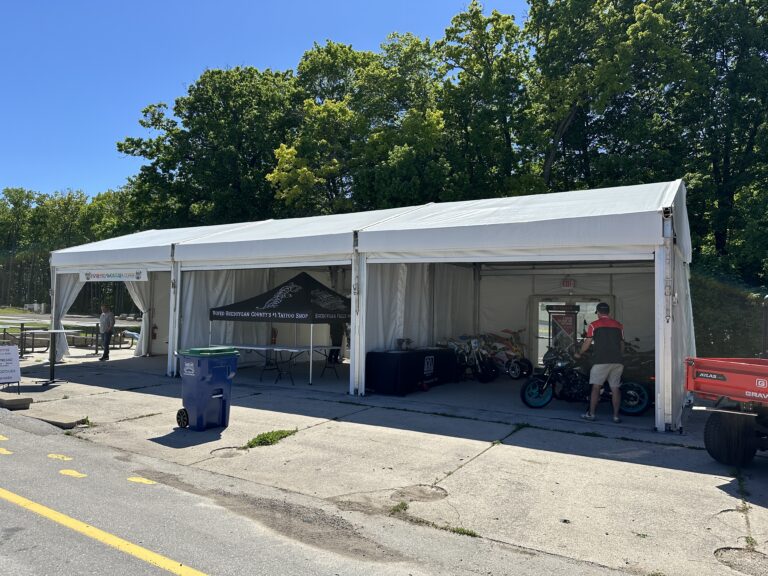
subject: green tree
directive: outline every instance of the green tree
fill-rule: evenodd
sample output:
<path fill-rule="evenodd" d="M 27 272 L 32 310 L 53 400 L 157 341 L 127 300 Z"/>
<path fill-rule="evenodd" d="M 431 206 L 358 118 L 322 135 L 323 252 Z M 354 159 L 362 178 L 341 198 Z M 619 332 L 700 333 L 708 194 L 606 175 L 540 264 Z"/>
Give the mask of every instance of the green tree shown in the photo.
<path fill-rule="evenodd" d="M 526 84 L 529 60 L 521 32 L 512 16 L 493 11 L 490 16 L 485 16 L 479 3 L 473 0 L 466 10 L 454 17 L 438 47 L 442 54 L 446 79 L 442 86 L 441 104 L 450 140 L 453 144 L 449 157 L 457 199 L 508 195 L 517 191 L 522 175 L 526 189 L 531 185 L 529 160 L 530 128 L 529 105 Z"/>
<path fill-rule="evenodd" d="M 127 185 L 128 193 L 133 195 L 134 217 L 147 224 L 165 227 L 265 219 L 274 215 L 273 193 L 265 177 L 275 166 L 274 150 L 282 143 L 297 122 L 296 108 L 298 91 L 292 74 L 237 67 L 227 70 L 208 70 L 190 87 L 186 96 L 176 99 L 172 118 L 162 103 L 145 108 L 140 125 L 159 134 L 152 138 L 127 138 L 118 144 L 118 151 L 150 160 Z"/>
<path fill-rule="evenodd" d="M 283 144 L 275 151 L 277 166 L 266 178 L 276 188 L 275 197 L 285 205 L 284 213 L 294 216 L 304 216 L 348 211 L 352 194 L 352 180 L 350 172 L 352 150 L 361 128 L 359 118 L 348 106 L 348 97 L 341 101 L 328 99 L 319 104 L 311 99 L 305 100 L 301 125 L 290 146 Z"/>
<path fill-rule="evenodd" d="M 675 23 L 681 45 L 691 70 L 676 98 L 670 102 L 691 155 L 687 164 L 709 224 L 709 234 L 704 251 L 724 263 L 732 260 L 721 258 L 730 253 L 735 222 L 737 195 L 752 184 L 768 160 L 768 13 L 764 2 L 717 0 L 684 0 L 674 4 Z"/>

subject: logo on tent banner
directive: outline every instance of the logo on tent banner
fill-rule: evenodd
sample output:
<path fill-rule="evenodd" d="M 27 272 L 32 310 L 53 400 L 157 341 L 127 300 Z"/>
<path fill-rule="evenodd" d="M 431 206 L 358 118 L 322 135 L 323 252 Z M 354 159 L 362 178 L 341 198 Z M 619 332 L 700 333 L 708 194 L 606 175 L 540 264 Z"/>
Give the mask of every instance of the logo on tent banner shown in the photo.
<path fill-rule="evenodd" d="M 82 282 L 113 282 L 124 281 L 129 282 L 148 281 L 148 271 L 145 269 L 136 269 L 134 270 L 97 270 L 81 271 L 79 274 L 79 280 Z"/>
<path fill-rule="evenodd" d="M 756 387 L 759 388 L 768 388 L 768 380 L 764 379 L 756 379 Z"/>
<path fill-rule="evenodd" d="M 301 291 L 301 287 L 293 283 L 290 283 L 280 288 L 277 293 L 268 300 L 263 307 L 263 309 L 277 308 L 283 301 L 290 298 L 295 294 Z"/>
<path fill-rule="evenodd" d="M 328 291 L 320 289 L 311 290 L 311 302 L 327 310 L 336 311 L 345 311 L 347 307 L 346 302 L 339 296 Z"/>

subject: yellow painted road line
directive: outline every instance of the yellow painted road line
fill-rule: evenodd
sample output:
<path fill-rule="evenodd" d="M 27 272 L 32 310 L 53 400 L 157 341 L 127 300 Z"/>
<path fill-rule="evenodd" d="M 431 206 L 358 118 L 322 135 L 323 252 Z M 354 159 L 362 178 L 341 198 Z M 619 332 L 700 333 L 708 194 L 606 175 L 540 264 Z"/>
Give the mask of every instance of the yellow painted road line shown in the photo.
<path fill-rule="evenodd" d="M 86 536 L 169 572 L 181 576 L 207 576 L 203 573 L 173 560 L 139 546 L 49 508 L 4 489 L 0 488 L 0 498 L 12 503 Z"/>
<path fill-rule="evenodd" d="M 8 439 L 8 438 L 2 435 L 0 435 L 0 441 L 7 441 Z"/>
<path fill-rule="evenodd" d="M 143 484 L 152 485 L 156 484 L 156 482 L 146 478 L 140 477 L 130 477 L 126 479 L 131 482 Z"/>
<path fill-rule="evenodd" d="M 74 458 L 64 455 L 51 453 L 53 454 L 48 454 L 48 458 L 60 460 L 65 461 L 70 461 Z"/>
<path fill-rule="evenodd" d="M 4 448 L 0 448 L 0 455 L 10 455 L 14 453 Z"/>
<path fill-rule="evenodd" d="M 63 469 L 59 471 L 61 475 L 69 476 L 77 478 L 82 478 L 87 477 L 87 475 L 71 469 Z"/>

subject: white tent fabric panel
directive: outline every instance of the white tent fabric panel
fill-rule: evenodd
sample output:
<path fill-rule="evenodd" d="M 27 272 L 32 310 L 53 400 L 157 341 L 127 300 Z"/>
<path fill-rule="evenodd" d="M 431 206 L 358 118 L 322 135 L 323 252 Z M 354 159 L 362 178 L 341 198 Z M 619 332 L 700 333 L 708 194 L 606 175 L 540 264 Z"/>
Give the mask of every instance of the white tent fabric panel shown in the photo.
<path fill-rule="evenodd" d="M 615 304 L 615 317 L 625 326 L 625 339 L 631 342 L 635 337 L 640 340 L 636 343 L 641 351 L 654 349 L 654 278 L 653 271 L 647 273 L 639 274 L 617 274 L 613 276 L 613 289 L 616 297 Z"/>
<path fill-rule="evenodd" d="M 684 183 L 680 182 L 673 204 L 675 239 L 680 253 L 680 257 L 684 263 L 690 264 L 692 257 L 692 245 L 691 241 L 689 220 L 686 205 L 686 201 L 687 191 Z"/>
<path fill-rule="evenodd" d="M 508 247 L 538 249 L 617 245 L 616 239 L 621 238 L 621 245 L 652 246 L 657 244 L 662 234 L 660 212 L 672 204 L 681 185 L 680 181 L 665 183 L 539 195 L 429 205 L 367 228 L 359 233 L 359 251 L 369 253 L 419 253 L 456 250 L 467 251 Z"/>
<path fill-rule="evenodd" d="M 265 269 L 250 269 L 246 270 L 233 270 L 234 292 L 233 302 L 237 302 L 263 293 L 268 290 L 268 283 L 269 271 Z M 269 342 L 269 328 L 267 323 L 261 322 L 214 322 L 212 331 L 215 335 L 217 326 L 231 325 L 231 339 L 216 341 L 221 343 L 248 344 L 264 344 Z"/>
<path fill-rule="evenodd" d="M 84 282 L 79 282 L 79 274 L 56 274 L 54 269 L 55 278 L 54 287 L 55 292 L 54 299 L 54 306 L 52 319 L 53 329 L 63 329 L 62 320 L 73 303 L 84 285 Z M 65 334 L 56 334 L 56 341 L 57 348 L 55 361 L 60 361 L 64 356 L 69 354 L 69 348 Z"/>
<path fill-rule="evenodd" d="M 406 265 L 369 265 L 367 273 L 367 293 L 365 335 L 365 351 L 395 349 L 397 338 L 403 338 L 403 319 L 406 277 L 407 273 Z"/>
<path fill-rule="evenodd" d="M 208 345 L 210 324 L 208 318 L 208 311 L 211 307 L 224 305 L 234 301 L 235 285 L 233 279 L 234 271 L 195 271 L 182 273 L 181 310 L 181 323 L 179 331 L 179 350 Z M 231 338 L 231 331 L 228 335 Z"/>
<path fill-rule="evenodd" d="M 344 256 L 351 258 L 355 232 L 368 226 L 404 214 L 414 208 L 406 207 L 385 210 L 266 221 L 242 225 L 237 230 L 225 230 L 192 240 L 181 242 L 176 249 L 176 258 L 189 264 L 199 261 L 230 261 L 268 259 L 293 258 L 311 255 L 315 261 L 332 260 Z"/>
<path fill-rule="evenodd" d="M 432 330 L 432 294 L 429 264 L 408 264 L 406 268 L 406 279 L 403 320 L 403 337 L 411 340 L 410 347 L 419 347 L 435 345 Z"/>
<path fill-rule="evenodd" d="M 480 331 L 501 334 L 502 329 L 518 330 L 526 327 L 526 331 L 523 335 L 524 340 L 528 338 L 529 298 L 534 292 L 534 277 L 530 275 L 495 276 L 482 276 L 480 284 Z"/>
<path fill-rule="evenodd" d="M 368 266 L 368 288 L 366 333 L 365 337 L 366 351 L 396 349 L 398 339 L 411 339 L 410 347 L 433 345 L 431 285 L 430 266 L 426 264 L 387 264 Z"/>
<path fill-rule="evenodd" d="M 170 271 L 164 271 L 162 272 L 150 272 L 149 277 L 152 287 L 151 320 L 150 333 L 148 343 L 148 353 L 152 355 L 163 354 L 167 354 L 168 350 L 171 286 L 171 275 Z"/>
<path fill-rule="evenodd" d="M 418 223 L 414 223 L 414 228 L 407 230 L 388 230 L 376 233 L 365 230 L 360 233 L 359 250 L 367 252 L 382 253 L 412 250 L 417 253 L 444 252 L 456 251 L 462 253 L 466 251 L 512 248 L 517 250 L 526 249 L 542 250 L 572 248 L 580 249 L 585 246 L 601 246 L 609 247 L 612 239 L 621 238 L 621 251 L 625 245 L 644 247 L 654 246 L 661 234 L 660 218 L 654 213 L 619 215 L 608 218 L 597 217 L 504 224 L 471 225 L 461 226 L 451 225 L 441 229 L 418 227 Z"/>
<path fill-rule="evenodd" d="M 696 350 L 689 284 L 689 268 L 680 250 L 675 247 L 674 287 L 672 329 L 672 358 L 682 360 L 687 357 L 696 355 Z M 672 391 L 672 401 L 673 429 L 677 429 L 681 426 L 682 410 L 686 393 L 684 388 L 686 375 L 686 368 L 684 362 L 679 361 L 672 364 L 672 380 L 674 387 Z"/>
<path fill-rule="evenodd" d="M 149 312 L 151 305 L 152 293 L 151 286 L 152 278 L 150 277 L 149 281 L 143 282 L 125 282 L 126 287 L 134 303 L 138 308 L 142 314 L 142 319 L 139 336 L 134 352 L 134 356 L 143 356 L 148 354 L 150 338 L 151 338 L 150 316 Z"/>
<path fill-rule="evenodd" d="M 525 247 L 519 248 L 512 246 L 492 248 L 478 247 L 462 249 L 458 248 L 445 248 L 438 250 L 424 250 L 410 251 L 405 248 L 397 252 L 385 250 L 366 252 L 367 263 L 425 262 L 434 263 L 498 262 L 529 262 L 533 263 L 550 262 L 635 261 L 647 260 L 652 262 L 655 245 L 627 245 L 622 243 L 609 246 L 539 247 Z"/>
<path fill-rule="evenodd" d="M 471 333 L 473 327 L 474 315 L 473 311 L 474 301 L 474 274 L 472 266 L 462 266 L 447 264 L 435 264 L 434 269 L 434 341 L 444 341 L 449 338 Z"/>
<path fill-rule="evenodd" d="M 55 251 L 51 253 L 51 265 L 59 267 L 64 266 L 96 266 L 119 267 L 126 265 L 135 266 L 153 262 L 168 262 L 171 258 L 172 245 L 187 240 L 228 229 L 235 229 L 243 224 L 222 225 L 161 230 L 150 230 Z"/>

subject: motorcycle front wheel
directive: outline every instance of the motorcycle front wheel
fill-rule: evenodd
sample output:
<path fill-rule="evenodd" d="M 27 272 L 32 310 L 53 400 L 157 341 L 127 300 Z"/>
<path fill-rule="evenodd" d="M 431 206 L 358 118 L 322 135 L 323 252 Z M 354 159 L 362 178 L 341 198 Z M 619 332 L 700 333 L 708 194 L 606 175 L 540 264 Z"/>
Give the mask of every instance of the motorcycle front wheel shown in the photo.
<path fill-rule="evenodd" d="M 634 416 L 638 416 L 644 413 L 650 405 L 650 397 L 646 388 L 640 384 L 633 382 L 625 382 L 620 386 L 621 393 L 620 412 L 625 415 Z"/>
<path fill-rule="evenodd" d="M 522 364 L 517 360 L 511 360 L 506 363 L 505 369 L 510 378 L 517 380 L 524 375 L 523 368 Z"/>
<path fill-rule="evenodd" d="M 536 409 L 542 408 L 548 405 L 553 400 L 553 390 L 551 385 L 549 385 L 546 378 L 540 375 L 533 375 L 522 385 L 520 393 L 521 399 L 526 406 Z"/>

